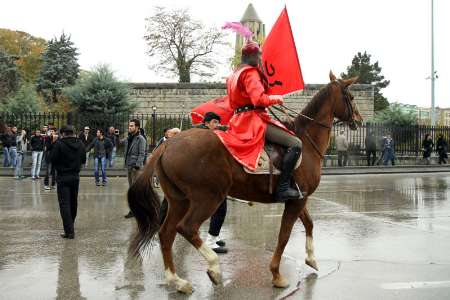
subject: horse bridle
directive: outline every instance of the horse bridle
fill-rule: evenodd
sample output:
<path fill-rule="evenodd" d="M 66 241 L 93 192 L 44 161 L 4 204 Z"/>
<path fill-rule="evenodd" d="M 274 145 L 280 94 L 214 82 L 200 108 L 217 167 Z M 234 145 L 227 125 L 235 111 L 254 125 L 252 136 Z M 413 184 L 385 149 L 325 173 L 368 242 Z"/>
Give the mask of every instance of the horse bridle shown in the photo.
<path fill-rule="evenodd" d="M 339 87 L 341 91 L 346 107 L 346 112 L 347 120 L 341 122 L 346 122 L 350 123 L 354 122 L 353 116 L 354 112 L 353 107 L 351 103 L 350 94 L 347 87 L 343 86 L 339 80 L 335 80 L 331 83 L 336 83 Z M 281 103 L 280 108 L 273 106 L 271 107 L 281 112 L 285 113 L 288 117 L 293 118 L 297 117 L 287 112 L 287 110 L 310 121 L 314 123 L 331 131 L 331 126 L 322 123 L 304 114 L 296 112 L 295 110 L 289 108 Z M 313 147 L 322 160 L 325 156 L 321 153 L 319 148 L 307 131 L 307 126 L 300 131 L 303 131 L 306 137 Z M 333 106 L 335 105 L 336 99 L 334 99 Z M 291 122 L 294 124 L 294 129 L 296 130 L 295 126 L 295 122 Z M 278 121 L 282 122 L 277 117 L 276 117 Z"/>

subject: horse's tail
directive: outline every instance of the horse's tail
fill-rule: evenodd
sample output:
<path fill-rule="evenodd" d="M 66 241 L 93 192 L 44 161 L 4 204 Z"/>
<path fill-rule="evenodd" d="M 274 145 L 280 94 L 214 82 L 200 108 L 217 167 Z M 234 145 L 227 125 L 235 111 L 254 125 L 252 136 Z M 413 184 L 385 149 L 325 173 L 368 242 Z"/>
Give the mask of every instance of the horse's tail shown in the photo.
<path fill-rule="evenodd" d="M 134 235 L 131 240 L 128 251 L 131 256 L 136 257 L 140 257 L 140 251 L 145 249 L 152 241 L 160 226 L 160 200 L 158 195 L 154 190 L 152 186 L 152 182 L 154 171 L 165 149 L 165 145 L 161 144 L 152 155 L 149 161 L 145 166 L 143 171 L 129 189 L 128 192 L 128 205 L 137 222 L 137 228 Z"/>

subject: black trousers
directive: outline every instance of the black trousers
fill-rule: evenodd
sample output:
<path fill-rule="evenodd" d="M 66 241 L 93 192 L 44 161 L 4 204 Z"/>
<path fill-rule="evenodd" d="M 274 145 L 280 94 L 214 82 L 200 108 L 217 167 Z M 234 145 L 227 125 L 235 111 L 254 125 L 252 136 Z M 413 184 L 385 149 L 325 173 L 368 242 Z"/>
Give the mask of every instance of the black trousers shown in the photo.
<path fill-rule="evenodd" d="M 213 236 L 217 236 L 219 235 L 226 216 L 227 210 L 227 199 L 224 199 L 224 200 L 221 204 L 217 209 L 215 213 L 211 216 L 209 229 L 208 233 Z"/>
<path fill-rule="evenodd" d="M 211 216 L 209 229 L 208 233 L 213 236 L 217 236 L 219 235 L 226 216 L 227 210 L 227 200 L 225 199 L 217 209 L 215 213 Z M 167 214 L 168 207 L 168 203 L 166 199 L 164 198 L 161 205 L 160 212 L 160 225 L 162 225 L 163 224 Z"/>
<path fill-rule="evenodd" d="M 367 165 L 369 166 L 373 166 L 375 165 L 376 157 L 376 150 L 366 150 L 367 160 Z M 371 159 L 372 156 L 372 161 Z"/>
<path fill-rule="evenodd" d="M 46 164 L 46 171 L 44 180 L 44 184 L 45 186 L 49 186 L 50 180 L 50 175 L 51 177 L 51 186 L 53 187 L 55 186 L 56 178 L 56 172 L 51 162 L 47 161 Z"/>
<path fill-rule="evenodd" d="M 77 214 L 77 201 L 79 185 L 79 175 L 77 174 L 75 175 L 58 175 L 57 180 L 57 192 L 60 211 L 63 223 L 64 231 L 67 234 L 74 234 L 74 225 Z"/>
<path fill-rule="evenodd" d="M 340 167 L 345 166 L 347 165 L 348 155 L 347 151 L 338 151 L 338 164 Z"/>

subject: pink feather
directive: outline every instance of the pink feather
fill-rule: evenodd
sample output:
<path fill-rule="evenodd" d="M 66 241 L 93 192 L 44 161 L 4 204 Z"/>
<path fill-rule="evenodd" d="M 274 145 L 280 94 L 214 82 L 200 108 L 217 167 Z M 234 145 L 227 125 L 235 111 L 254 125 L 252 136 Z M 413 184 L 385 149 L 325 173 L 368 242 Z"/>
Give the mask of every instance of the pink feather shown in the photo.
<path fill-rule="evenodd" d="M 235 32 L 239 34 L 248 40 L 251 40 L 253 34 L 249 28 L 243 25 L 239 22 L 226 22 L 222 27 L 222 29 L 230 29 Z"/>

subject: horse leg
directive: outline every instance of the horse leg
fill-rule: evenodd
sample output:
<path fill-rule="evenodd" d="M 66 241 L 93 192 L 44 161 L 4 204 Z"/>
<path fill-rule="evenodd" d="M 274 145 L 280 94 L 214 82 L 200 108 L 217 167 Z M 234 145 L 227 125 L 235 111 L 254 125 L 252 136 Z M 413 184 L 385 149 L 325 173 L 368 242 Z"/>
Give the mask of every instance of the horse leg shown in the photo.
<path fill-rule="evenodd" d="M 213 201 L 218 198 L 216 194 L 211 194 L 199 193 L 191 197 L 191 205 L 187 213 L 182 220 L 177 226 L 177 231 L 181 234 L 195 247 L 208 263 L 208 268 L 207 273 L 211 281 L 215 284 L 219 284 L 221 281 L 221 275 L 218 255 L 201 240 L 198 230 L 201 224 L 215 212 L 221 201 L 227 201 L 222 196 L 221 200 Z"/>
<path fill-rule="evenodd" d="M 193 293 L 193 288 L 190 282 L 179 277 L 176 273 L 172 253 L 172 248 L 176 234 L 176 226 L 185 215 L 189 207 L 189 202 L 185 196 L 169 178 L 160 164 L 158 167 L 158 175 L 161 187 L 164 193 L 168 206 L 167 214 L 159 231 L 160 246 L 163 258 L 165 269 L 165 280 L 168 285 L 174 284 L 178 291 L 188 294 Z"/>
<path fill-rule="evenodd" d="M 188 203 L 187 199 L 177 199 L 173 201 L 168 200 L 170 204 L 166 218 L 159 232 L 160 245 L 165 268 L 165 280 L 168 285 L 174 284 L 178 291 L 188 294 L 192 293 L 193 291 L 192 285 L 186 280 L 179 277 L 176 273 L 172 253 L 172 248 L 176 233 L 176 225 L 183 217 L 188 209 Z"/>
<path fill-rule="evenodd" d="M 287 279 L 282 276 L 279 271 L 280 261 L 286 245 L 288 241 L 294 224 L 303 208 L 306 201 L 302 200 L 296 201 L 290 201 L 286 202 L 285 207 L 282 218 L 281 226 L 279 232 L 278 243 L 270 264 L 270 269 L 272 273 L 273 277 L 272 282 L 275 287 L 284 288 L 289 286 Z"/>
<path fill-rule="evenodd" d="M 313 230 L 313 222 L 311 217 L 306 207 L 304 207 L 299 216 L 305 228 L 306 234 L 306 243 L 305 245 L 307 257 L 305 259 L 305 263 L 309 266 L 317 271 L 318 271 L 318 269 L 316 261 L 314 254 L 313 238 L 312 234 Z"/>

